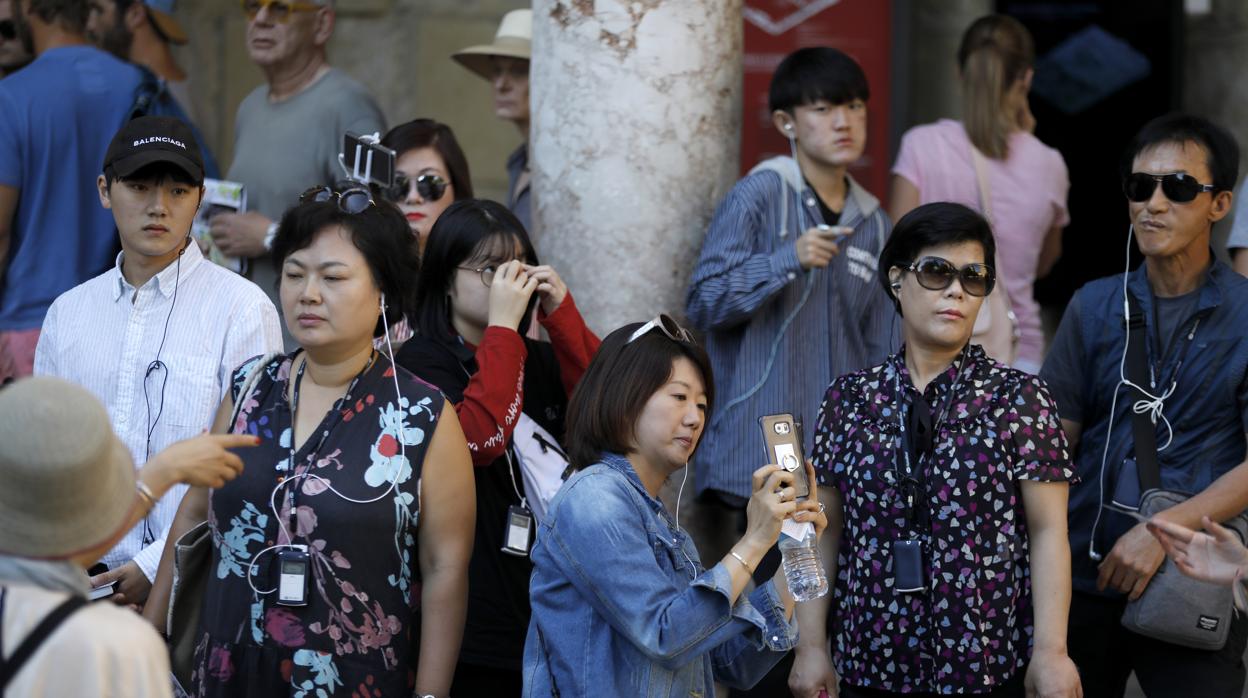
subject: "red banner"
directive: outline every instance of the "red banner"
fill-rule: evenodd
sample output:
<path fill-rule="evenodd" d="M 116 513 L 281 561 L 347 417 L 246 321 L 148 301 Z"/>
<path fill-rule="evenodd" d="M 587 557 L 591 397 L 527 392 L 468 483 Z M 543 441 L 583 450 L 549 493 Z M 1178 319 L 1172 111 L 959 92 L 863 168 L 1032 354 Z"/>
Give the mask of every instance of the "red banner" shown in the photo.
<path fill-rule="evenodd" d="M 860 63 L 867 77 L 871 92 L 868 108 L 868 137 L 864 156 L 850 169 L 853 176 L 882 201 L 886 200 L 890 162 L 888 148 L 890 100 L 891 0 L 746 0 L 744 11 L 744 76 L 741 166 L 743 174 L 764 158 L 791 153 L 787 141 L 773 128 L 768 105 L 768 92 L 771 76 L 781 60 L 795 49 L 813 46 L 829 46 L 842 50 Z"/>

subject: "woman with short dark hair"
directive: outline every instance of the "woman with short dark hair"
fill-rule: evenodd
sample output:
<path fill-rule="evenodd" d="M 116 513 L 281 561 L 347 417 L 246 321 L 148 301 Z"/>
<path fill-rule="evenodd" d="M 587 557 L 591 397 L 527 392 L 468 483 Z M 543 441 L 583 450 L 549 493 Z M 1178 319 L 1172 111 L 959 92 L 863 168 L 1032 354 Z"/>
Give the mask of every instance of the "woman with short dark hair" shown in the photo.
<path fill-rule="evenodd" d="M 393 127 L 381 140 L 381 144 L 395 151 L 395 178 L 393 186 L 381 190 L 382 196 L 396 205 L 403 213 L 413 234 L 417 236 L 420 252 L 424 250 L 429 234 L 438 218 L 453 202 L 474 198 L 468 162 L 450 127 L 432 119 L 420 118 Z"/>
<path fill-rule="evenodd" d="M 879 279 L 900 313 L 905 345 L 884 363 L 837 379 L 828 389 L 816 423 L 813 458 L 832 529 L 821 553 L 839 602 L 830 622 L 841 697 L 950 694 L 1079 696 L 1079 677 L 1066 652 L 1066 627 L 1070 596 L 1070 555 L 1066 526 L 1067 483 L 1075 477 L 1054 403 L 1041 379 L 992 360 L 969 341 L 979 308 L 995 282 L 993 237 L 984 218 L 961 204 L 935 203 L 918 207 L 899 220 L 879 260 Z M 829 666 L 822 625 L 828 603 L 817 599 L 802 610 L 803 640 L 818 652 L 799 652 L 791 682 L 836 694 L 837 680 Z"/>
<path fill-rule="evenodd" d="M 416 264 L 416 246 L 401 213 L 386 202 L 374 202 L 366 189 L 320 187 L 310 190 L 283 216 L 271 251 L 279 271 L 282 314 L 299 348 L 289 355 L 248 361 L 233 374 L 233 389 L 219 409 L 213 430 L 259 435 L 261 444 L 240 454 L 247 466 L 239 478 L 213 493 L 193 488 L 185 496 L 169 537 L 170 543 L 206 517 L 212 529 L 213 552 L 193 668 L 193 693 L 200 696 L 350 695 L 448 694 L 463 626 L 475 504 L 468 448 L 454 412 L 439 393 L 374 349 L 373 338 L 411 307 L 410 273 Z M 167 548 L 159 577 L 167 578 L 172 556 Z"/>
<path fill-rule="evenodd" d="M 814 523 L 820 533 L 826 523 L 815 497 L 797 503 L 793 475 L 770 464 L 753 473 L 753 495 L 747 505 L 747 532 L 729 553 L 709 570 L 703 568 L 691 539 L 658 498 L 664 482 L 687 464 L 700 439 L 713 399 L 710 359 L 685 330 L 665 315 L 650 322 L 630 324 L 609 334 L 575 392 L 570 408 L 568 442 L 572 466 L 578 469 L 551 502 L 534 547 L 531 592 L 533 615 L 525 645 L 525 696 L 712 696 L 717 681 L 741 688 L 752 687 L 793 645 L 797 632 L 790 620 L 795 606 L 782 570 L 748 594 L 744 591 L 763 555 L 776 543 L 784 519 Z"/>
<path fill-rule="evenodd" d="M 476 485 L 476 524 L 465 632 L 452 694 L 470 696 L 519 696 L 524 635 L 529 621 L 528 587 L 532 566 L 528 556 L 533 520 L 542 518 L 544 504 L 559 486 L 565 465 L 560 456 L 568 399 L 600 343 L 585 324 L 566 285 L 552 267 L 541 265 L 520 220 L 499 203 L 475 199 L 456 202 L 442 214 L 430 235 L 418 281 L 415 309 L 409 316 L 415 333 L 399 351 L 395 361 L 442 391 L 455 407 L 471 449 Z M 535 316 L 547 331 L 550 342 L 526 338 L 528 322 Z M 528 467 L 534 450 L 557 467 L 551 472 Z"/>

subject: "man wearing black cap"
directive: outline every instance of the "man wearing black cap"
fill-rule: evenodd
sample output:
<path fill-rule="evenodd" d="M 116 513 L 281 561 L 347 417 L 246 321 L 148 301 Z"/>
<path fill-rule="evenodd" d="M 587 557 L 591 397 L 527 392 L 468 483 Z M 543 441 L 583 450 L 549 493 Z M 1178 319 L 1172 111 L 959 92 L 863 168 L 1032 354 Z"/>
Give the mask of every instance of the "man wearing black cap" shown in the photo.
<path fill-rule="evenodd" d="M 35 373 L 62 377 L 86 387 L 106 405 L 118 437 L 127 445 L 138 467 L 169 444 L 196 435 L 209 428 L 235 368 L 252 356 L 280 351 L 282 344 L 276 309 L 263 291 L 246 279 L 206 261 L 188 234 L 203 193 L 203 163 L 200 147 L 187 123 L 167 117 L 142 117 L 124 124 L 111 141 L 97 183 L 101 205 L 112 212 L 123 248 L 113 268 L 59 296 L 48 311 L 36 350 Z M 96 586 L 116 582 L 116 602 L 143 603 L 164 547 L 164 538 L 185 488 L 177 486 L 101 560 L 111 568 L 91 580 Z"/>

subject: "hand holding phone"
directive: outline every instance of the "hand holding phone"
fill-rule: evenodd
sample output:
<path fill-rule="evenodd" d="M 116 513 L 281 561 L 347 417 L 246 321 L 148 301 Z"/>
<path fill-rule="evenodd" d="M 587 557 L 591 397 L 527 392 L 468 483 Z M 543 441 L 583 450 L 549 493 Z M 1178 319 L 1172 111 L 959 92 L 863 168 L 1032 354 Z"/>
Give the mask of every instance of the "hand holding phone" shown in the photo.
<path fill-rule="evenodd" d="M 836 240 L 854 234 L 854 228 L 847 226 L 819 224 L 815 229 L 829 239 Z"/>
<path fill-rule="evenodd" d="M 832 233 L 836 228 L 820 225 L 808 229 L 795 241 L 795 248 L 799 263 L 804 270 L 819 268 L 826 268 L 834 257 L 839 253 L 839 248 L 836 242 L 838 236 Z"/>
<path fill-rule="evenodd" d="M 88 596 L 90 601 L 94 601 L 107 598 L 115 594 L 116 580 L 91 589 Z"/>

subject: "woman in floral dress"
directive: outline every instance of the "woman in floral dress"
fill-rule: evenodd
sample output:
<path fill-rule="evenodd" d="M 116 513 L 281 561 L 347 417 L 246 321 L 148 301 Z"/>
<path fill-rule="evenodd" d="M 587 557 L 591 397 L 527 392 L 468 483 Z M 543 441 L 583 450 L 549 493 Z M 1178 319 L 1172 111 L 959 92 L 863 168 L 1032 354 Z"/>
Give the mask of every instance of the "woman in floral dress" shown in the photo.
<path fill-rule="evenodd" d="M 474 517 L 473 477 L 466 443 L 454 412 L 439 393 L 373 349 L 372 339 L 411 306 L 404 284 L 415 265 L 414 244 L 402 215 L 390 205 L 369 203 L 366 192 L 346 193 L 329 190 L 311 194 L 284 216 L 272 250 L 281 263 L 281 298 L 285 320 L 301 348 L 287 356 L 253 360 L 235 371 L 233 392 L 218 414 L 218 427 L 261 436 L 261 445 L 243 453 L 245 472 L 224 490 L 187 493 L 170 539 L 206 516 L 212 528 L 214 548 L 194 664 L 192 693 L 202 696 L 374 696 L 447 695 L 463 626 Z M 235 402 L 242 400 L 236 422 L 226 425 Z M 422 627 L 412 627 L 416 610 L 423 605 Z"/>
<path fill-rule="evenodd" d="M 880 365 L 838 378 L 829 388 L 817 420 L 813 456 L 829 518 L 823 561 L 835 579 L 836 608 L 832 615 L 832 648 L 837 672 L 832 672 L 822 631 L 826 601 L 799 606 L 802 640 L 789 685 L 826 690 L 840 698 L 950 694 L 1080 696 L 1078 672 L 1066 653 L 1066 626 L 1070 595 L 1070 555 L 1066 526 L 1066 502 L 1073 471 L 1054 404 L 1040 379 L 996 362 L 969 341 L 980 305 L 994 284 L 994 240 L 985 219 L 959 203 L 932 203 L 917 208 L 899 221 L 879 259 L 880 280 L 900 312 L 905 346 Z"/>

